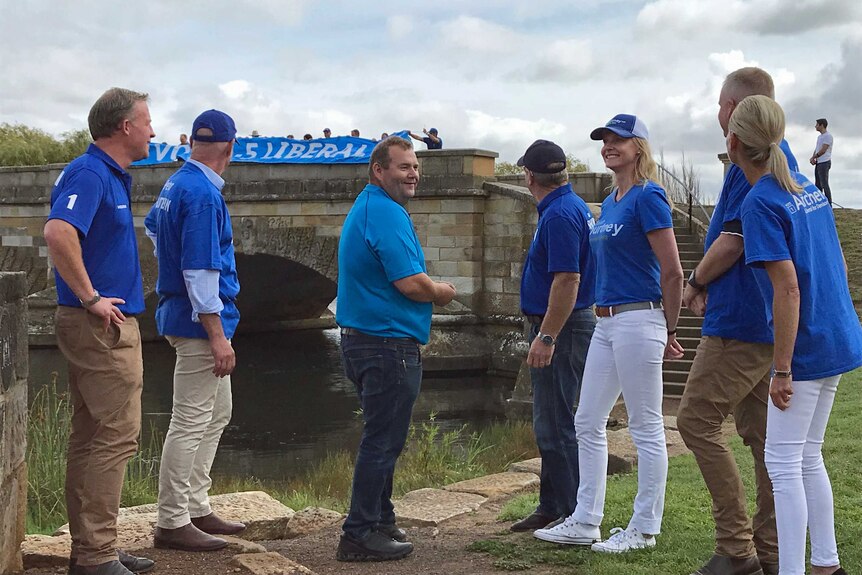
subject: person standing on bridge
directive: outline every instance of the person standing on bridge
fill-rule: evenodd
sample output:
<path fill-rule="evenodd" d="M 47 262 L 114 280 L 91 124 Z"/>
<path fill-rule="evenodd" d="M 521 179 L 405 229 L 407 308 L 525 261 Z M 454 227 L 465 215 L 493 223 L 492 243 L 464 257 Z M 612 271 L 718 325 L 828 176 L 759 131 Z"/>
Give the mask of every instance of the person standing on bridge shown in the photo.
<path fill-rule="evenodd" d="M 145 310 L 142 280 L 131 205 L 131 177 L 127 170 L 132 162 L 148 157 L 150 139 L 154 137 L 146 94 L 111 87 L 95 103 L 89 112 L 88 125 L 94 141 L 83 155 L 72 161 L 58 177 L 51 195 L 51 209 L 43 234 L 55 268 L 58 302 L 55 320 L 57 344 L 69 363 L 69 390 L 72 414 L 67 461 L 65 492 L 70 533 L 72 539 L 69 572 L 73 575 L 125 575 L 152 570 L 155 562 L 116 551 L 118 513 L 126 463 L 136 450 L 141 424 L 141 393 L 144 382 L 140 332 L 135 316 Z"/>
<path fill-rule="evenodd" d="M 575 419 L 579 453 L 580 481 L 575 512 L 556 526 L 534 532 L 538 539 L 564 544 L 589 545 L 595 552 L 622 553 L 655 546 L 662 522 L 668 463 L 662 409 L 663 390 L 662 359 L 682 358 L 682 349 L 675 336 L 682 292 L 683 275 L 675 239 L 670 203 L 664 190 L 656 183 L 657 169 L 649 146 L 647 128 L 638 117 L 621 113 L 591 133 L 591 139 L 604 141 L 601 152 L 606 166 L 614 173 L 615 187 L 603 203 L 601 216 L 590 232 L 590 243 L 597 265 L 596 314 L 599 318 L 587 355 L 581 396 Z M 622 391 L 627 410 L 631 435 L 638 452 L 638 488 L 632 517 L 626 529 L 613 528 L 609 539 L 602 543 L 600 529 L 604 509 L 608 458 L 606 428 L 609 415 Z"/>
<path fill-rule="evenodd" d="M 579 483 L 578 447 L 572 411 L 578 400 L 587 352 L 596 323 L 592 307 L 595 302 L 595 264 L 588 238 L 595 221 L 589 208 L 568 183 L 566 158 L 562 148 L 550 141 L 536 140 L 517 162 L 524 168 L 527 186 L 538 203 L 538 224 L 524 264 L 521 283 L 521 308 L 530 324 L 530 348 L 527 359 L 532 384 L 534 432 L 542 459 L 539 505 L 532 514 L 511 526 L 512 531 L 525 531 L 543 528 L 558 518 L 567 517 L 575 510 Z"/>
<path fill-rule="evenodd" d="M 339 244 L 338 306 L 335 319 L 341 328 L 341 349 L 346 375 L 355 386 L 361 404 L 364 427 L 355 464 L 350 506 L 336 554 L 340 561 L 376 561 L 400 559 L 410 554 L 413 548 L 404 531 L 397 527 L 391 499 L 395 464 L 407 438 L 413 406 L 420 389 L 422 369 L 419 345 L 428 342 L 433 305 L 445 306 L 455 297 L 453 284 L 433 281 L 427 274 L 424 254 L 405 206 L 415 194 L 419 179 L 419 163 L 409 140 L 391 137 L 375 145 L 369 164 L 369 183 L 357 197 L 345 220 Z"/>
<path fill-rule="evenodd" d="M 702 334 L 679 407 L 677 423 L 682 438 L 695 455 L 713 502 L 716 544 L 714 554 L 694 575 L 753 575 L 778 573 L 778 548 L 772 487 L 764 462 L 768 392 L 773 353 L 773 334 L 767 319 L 765 305 L 752 270 L 745 265 L 741 207 L 751 187 L 738 165 L 730 164 L 707 232 L 704 257 L 691 274 L 683 295 L 684 305 L 698 315 L 704 315 Z M 732 72 L 725 80 L 719 96 L 718 122 L 726 138 L 730 116 L 740 101 L 751 95 L 774 97 L 773 81 L 769 74 L 760 68 L 746 67 Z M 748 514 L 745 493 L 735 458 L 724 437 L 721 426 L 732 413 L 737 430 L 754 457 L 757 508 L 752 522 Z M 798 171 L 797 162 L 785 140 L 781 146 L 792 171 Z"/>
<path fill-rule="evenodd" d="M 240 318 L 235 302 L 239 289 L 235 261 L 231 220 L 221 191 L 225 183 L 221 176 L 231 161 L 236 133 L 234 119 L 219 110 L 207 110 L 195 119 L 191 134 L 192 150 L 188 161 L 168 179 L 144 222 L 148 234 L 155 244 L 159 270 L 157 289 L 159 301 L 156 313 L 157 328 L 176 351 L 177 357 L 174 375 L 172 416 L 163 447 L 159 480 L 158 515 L 154 538 L 155 547 L 192 551 L 210 551 L 224 548 L 228 543 L 214 534 L 232 535 L 245 529 L 243 524 L 224 520 L 213 513 L 208 496 L 211 480 L 209 474 L 222 433 L 232 416 L 231 376 L 236 360 L 231 341 Z"/>

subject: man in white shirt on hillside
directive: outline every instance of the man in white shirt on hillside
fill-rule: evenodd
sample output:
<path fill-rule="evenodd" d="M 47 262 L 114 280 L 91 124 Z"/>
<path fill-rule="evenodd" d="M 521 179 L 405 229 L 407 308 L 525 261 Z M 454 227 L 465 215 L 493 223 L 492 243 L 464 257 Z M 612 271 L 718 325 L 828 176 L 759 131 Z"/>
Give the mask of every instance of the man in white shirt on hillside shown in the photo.
<path fill-rule="evenodd" d="M 831 168 L 831 158 L 833 147 L 833 136 L 827 131 L 828 121 L 824 118 L 816 120 L 815 129 L 819 132 L 814 153 L 810 159 L 810 163 L 815 166 L 815 186 L 825 193 L 831 206 L 832 203 L 832 197 L 828 179 L 829 172 Z"/>

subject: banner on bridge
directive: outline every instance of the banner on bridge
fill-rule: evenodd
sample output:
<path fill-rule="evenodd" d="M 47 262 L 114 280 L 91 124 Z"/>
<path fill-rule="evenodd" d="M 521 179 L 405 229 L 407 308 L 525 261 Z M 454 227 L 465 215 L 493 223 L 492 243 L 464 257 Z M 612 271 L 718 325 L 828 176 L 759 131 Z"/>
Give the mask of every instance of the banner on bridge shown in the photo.
<path fill-rule="evenodd" d="M 300 140 L 276 137 L 238 138 L 235 144 L 232 162 L 263 163 L 296 163 L 319 164 L 350 163 L 357 164 L 368 163 L 373 149 L 378 142 L 374 140 L 345 136 L 326 139 Z M 135 162 L 135 166 L 163 164 L 187 159 L 190 154 L 190 145 L 172 145 L 164 143 L 150 143 L 149 155 L 146 159 Z M 410 139 L 408 131 L 400 131 L 390 135 Z"/>

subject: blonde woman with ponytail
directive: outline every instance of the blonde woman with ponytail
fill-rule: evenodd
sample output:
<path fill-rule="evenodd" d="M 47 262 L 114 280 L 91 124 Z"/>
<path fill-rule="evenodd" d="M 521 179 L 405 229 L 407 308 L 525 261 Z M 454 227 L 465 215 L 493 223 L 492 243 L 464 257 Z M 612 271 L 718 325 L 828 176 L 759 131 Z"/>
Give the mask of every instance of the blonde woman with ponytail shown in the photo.
<path fill-rule="evenodd" d="M 820 451 L 840 376 L 862 365 L 862 329 L 850 298 L 845 266 L 828 198 L 799 173 L 790 171 L 779 144 L 783 138 L 785 123 L 782 107 L 766 96 L 750 96 L 741 101 L 731 116 L 726 144 L 731 161 L 740 167 L 753 187 L 742 204 L 742 218 L 746 263 L 752 266 L 767 305 L 767 317 L 774 330 L 773 372 L 769 392 L 765 461 L 773 485 L 779 548 L 779 575 L 805 575 L 806 530 L 810 527 L 812 575 L 846 575 L 839 563 L 835 533 L 832 488 Z"/>

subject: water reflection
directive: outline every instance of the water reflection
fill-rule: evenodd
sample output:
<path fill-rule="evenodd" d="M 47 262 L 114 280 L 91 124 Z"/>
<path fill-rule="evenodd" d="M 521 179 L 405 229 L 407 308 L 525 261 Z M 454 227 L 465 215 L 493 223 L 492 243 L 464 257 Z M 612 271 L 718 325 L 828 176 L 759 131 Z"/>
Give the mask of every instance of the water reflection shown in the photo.
<path fill-rule="evenodd" d="M 234 409 L 231 423 L 223 436 L 213 469 L 216 475 L 253 476 L 265 479 L 281 479 L 301 473 L 307 465 L 324 457 L 327 452 L 342 449 L 355 450 L 362 425 L 356 413 L 358 404 L 353 387 L 342 372 L 338 330 L 320 331 L 301 331 L 242 335 L 234 340 L 238 364 L 232 379 Z M 472 429 L 480 429 L 489 423 L 502 418 L 505 399 L 512 386 L 511 380 L 484 376 L 426 377 L 414 413 L 414 421 L 426 420 L 432 412 L 437 413 L 437 420 L 445 430 L 467 424 Z M 143 398 L 145 435 L 151 428 L 162 437 L 169 422 L 172 397 L 172 378 L 175 354 L 166 342 L 144 344 L 145 380 Z M 58 388 L 65 389 L 67 376 L 65 360 L 57 349 L 30 349 L 30 383 L 31 393 L 52 379 L 51 372 L 58 372 Z"/>

